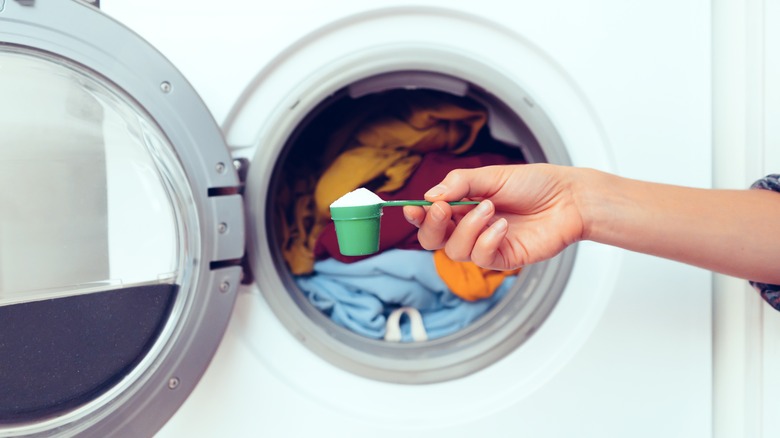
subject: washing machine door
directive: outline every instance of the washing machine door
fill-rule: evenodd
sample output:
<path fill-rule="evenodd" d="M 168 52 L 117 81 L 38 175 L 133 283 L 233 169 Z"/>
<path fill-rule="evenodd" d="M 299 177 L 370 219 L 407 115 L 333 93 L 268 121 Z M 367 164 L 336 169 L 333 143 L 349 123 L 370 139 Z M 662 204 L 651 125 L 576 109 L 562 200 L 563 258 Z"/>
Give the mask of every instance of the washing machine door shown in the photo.
<path fill-rule="evenodd" d="M 183 402 L 205 370 L 223 334 L 241 278 L 240 260 L 244 253 L 244 225 L 239 180 L 217 124 L 192 88 L 169 62 L 142 39 L 89 4 L 70 0 L 0 0 L 0 395 L 0 436 L 86 435 L 91 436 L 148 436 L 158 429 Z"/>

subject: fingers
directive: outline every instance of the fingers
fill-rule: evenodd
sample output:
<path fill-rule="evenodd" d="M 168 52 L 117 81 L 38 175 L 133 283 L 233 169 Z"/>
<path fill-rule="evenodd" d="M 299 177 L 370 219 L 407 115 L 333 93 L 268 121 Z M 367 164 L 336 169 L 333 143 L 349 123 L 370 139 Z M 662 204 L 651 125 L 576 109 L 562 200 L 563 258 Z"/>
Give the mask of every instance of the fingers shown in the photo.
<path fill-rule="evenodd" d="M 463 217 L 458 224 L 458 226 L 454 228 L 445 245 L 445 252 L 452 260 L 459 261 L 467 261 L 471 260 L 471 256 L 475 245 L 483 232 L 488 226 L 492 217 L 495 213 L 495 208 L 493 204 L 490 200 L 484 200 L 475 208 Z"/>
<path fill-rule="evenodd" d="M 406 220 L 413 225 L 419 228 L 424 220 L 426 212 L 424 208 L 420 207 L 412 206 L 403 206 L 403 214 Z"/>
<path fill-rule="evenodd" d="M 452 207 L 445 202 L 438 202 L 427 208 L 410 206 L 405 206 L 403 210 L 404 215 L 407 221 L 418 227 L 418 240 L 423 248 L 430 250 L 434 250 L 444 247 L 448 237 L 455 225 L 452 219 Z"/>
<path fill-rule="evenodd" d="M 428 208 L 422 222 L 419 226 L 418 235 L 418 240 L 424 249 L 432 250 L 443 248 L 454 226 L 452 219 L 452 209 L 450 205 L 445 202 L 436 202 Z"/>
<path fill-rule="evenodd" d="M 432 206 L 425 209 L 421 207 L 404 207 L 404 215 L 408 221 L 418 227 L 418 239 L 422 247 L 429 250 L 444 248 L 449 258 L 458 261 L 472 261 L 480 266 L 488 268 L 503 268 L 505 262 L 499 251 L 500 246 L 508 231 L 508 224 L 506 219 L 502 218 L 491 224 L 491 220 L 495 214 L 495 207 L 491 201 L 485 200 L 468 213 L 455 225 L 453 219 L 451 206 L 444 202 L 435 202 Z"/>
<path fill-rule="evenodd" d="M 471 254 L 471 261 L 484 268 L 502 269 L 506 269 L 506 264 L 500 251 L 501 244 L 508 232 L 508 221 L 504 218 L 500 218 L 479 236 L 475 244 Z"/>
<path fill-rule="evenodd" d="M 424 198 L 430 201 L 445 200 L 449 201 L 458 200 L 465 198 L 479 198 L 483 199 L 489 197 L 500 185 L 500 179 L 502 178 L 503 170 L 506 166 L 489 166 L 481 168 L 453 170 L 438 184 L 425 193 Z"/>

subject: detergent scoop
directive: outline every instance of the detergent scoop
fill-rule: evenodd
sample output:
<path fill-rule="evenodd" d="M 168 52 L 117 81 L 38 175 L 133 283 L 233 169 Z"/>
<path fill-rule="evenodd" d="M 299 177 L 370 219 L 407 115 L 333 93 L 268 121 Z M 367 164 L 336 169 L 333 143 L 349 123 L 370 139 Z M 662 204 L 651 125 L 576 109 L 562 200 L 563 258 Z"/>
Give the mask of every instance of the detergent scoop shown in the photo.
<path fill-rule="evenodd" d="M 331 217 L 334 222 L 339 249 L 342 255 L 349 256 L 358 256 L 376 253 L 379 249 L 381 216 L 383 207 L 413 205 L 422 206 L 431 205 L 431 202 L 422 200 L 406 200 L 386 201 L 368 189 L 360 188 L 346 194 L 334 202 L 330 206 Z M 478 204 L 478 201 L 455 201 L 448 204 L 455 205 Z"/>

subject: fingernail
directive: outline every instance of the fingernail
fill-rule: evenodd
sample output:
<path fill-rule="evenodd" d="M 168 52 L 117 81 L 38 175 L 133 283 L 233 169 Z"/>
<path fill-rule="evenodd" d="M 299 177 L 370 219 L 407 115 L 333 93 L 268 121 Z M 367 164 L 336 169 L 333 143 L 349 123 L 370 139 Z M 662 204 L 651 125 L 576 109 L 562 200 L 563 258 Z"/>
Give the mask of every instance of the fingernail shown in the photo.
<path fill-rule="evenodd" d="M 418 225 L 413 217 L 409 216 L 404 213 L 404 216 L 407 221 L 408 222 L 413 225 L 417 226 Z"/>
<path fill-rule="evenodd" d="M 434 198 L 440 196 L 446 191 L 446 187 L 442 185 L 437 185 L 427 191 L 424 195 L 425 199 L 429 197 Z"/>
<path fill-rule="evenodd" d="M 489 215 L 492 209 L 491 202 L 488 200 L 484 200 L 480 204 L 479 203 L 475 209 L 478 214 L 485 216 Z"/>
<path fill-rule="evenodd" d="M 505 218 L 501 218 L 492 225 L 491 227 L 494 233 L 499 234 L 503 233 L 508 227 L 508 223 L 506 219 Z"/>
<path fill-rule="evenodd" d="M 444 211 L 439 205 L 435 204 L 431 207 L 431 217 L 437 221 L 441 221 L 446 217 L 446 213 Z"/>

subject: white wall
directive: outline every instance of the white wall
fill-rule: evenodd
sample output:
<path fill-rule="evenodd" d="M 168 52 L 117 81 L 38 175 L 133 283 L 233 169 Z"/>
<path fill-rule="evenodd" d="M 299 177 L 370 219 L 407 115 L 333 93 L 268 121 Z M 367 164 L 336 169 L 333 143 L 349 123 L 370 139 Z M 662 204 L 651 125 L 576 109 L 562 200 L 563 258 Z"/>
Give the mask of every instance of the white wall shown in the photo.
<path fill-rule="evenodd" d="M 713 92 L 714 186 L 721 188 L 744 188 L 765 174 L 780 172 L 780 129 L 777 122 L 780 118 L 780 30 L 770 23 L 780 23 L 780 3 L 774 0 L 713 0 Z M 765 304 L 754 290 L 743 280 L 717 275 L 714 279 L 714 398 L 713 402 L 714 434 L 716 438 L 744 437 L 767 438 L 780 436 L 780 426 L 774 419 L 774 412 L 780 404 L 780 313 Z"/>

